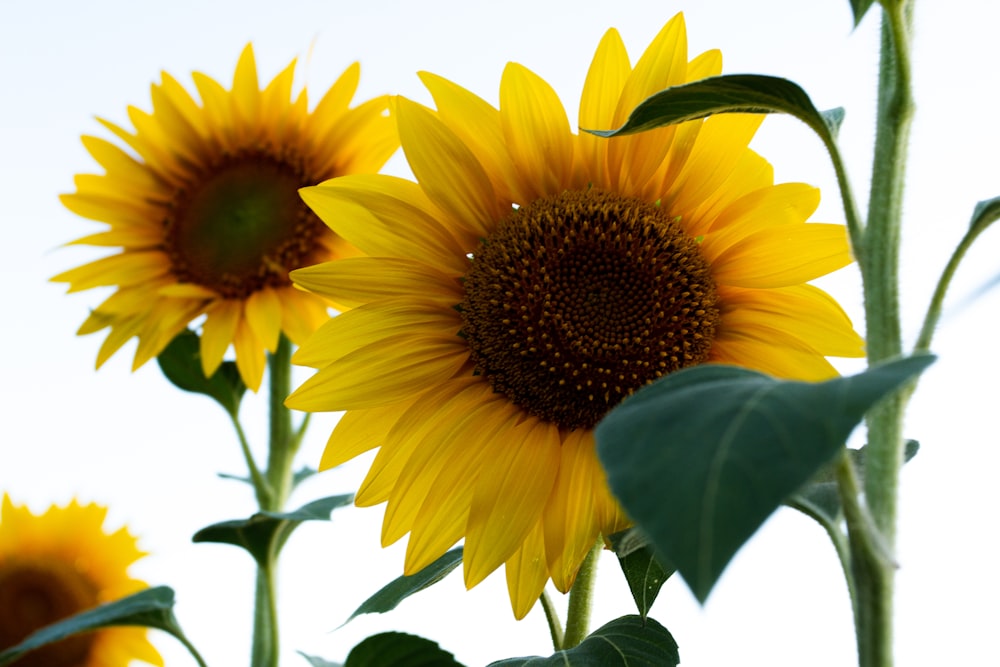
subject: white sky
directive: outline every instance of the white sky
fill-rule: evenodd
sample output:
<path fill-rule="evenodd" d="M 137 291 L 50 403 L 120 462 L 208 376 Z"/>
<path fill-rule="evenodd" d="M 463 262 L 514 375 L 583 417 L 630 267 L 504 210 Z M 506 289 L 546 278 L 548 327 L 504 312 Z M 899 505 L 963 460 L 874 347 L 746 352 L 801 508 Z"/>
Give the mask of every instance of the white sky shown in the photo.
<path fill-rule="evenodd" d="M 77 339 L 73 334 L 100 294 L 66 296 L 47 278 L 101 253 L 58 246 L 97 228 L 61 207 L 56 195 L 72 190 L 73 173 L 98 171 L 78 140 L 81 133 L 109 137 L 92 117 L 97 115 L 125 124 L 127 104 L 150 109 L 149 84 L 165 69 L 189 87 L 191 70 L 202 70 L 229 85 L 240 48 L 253 40 L 262 77 L 269 79 L 300 55 L 299 83 L 309 83 L 313 100 L 354 60 L 362 61 L 362 98 L 393 91 L 429 102 L 414 73 L 423 68 L 452 79 L 495 103 L 503 63 L 519 60 L 553 84 L 573 118 L 584 76 L 598 39 L 609 26 L 619 27 L 634 60 L 673 13 L 685 10 L 692 53 L 719 46 L 727 71 L 783 75 L 805 86 L 819 108 L 848 107 L 842 138 L 859 196 L 864 197 L 871 137 L 878 24 L 872 15 L 853 33 L 847 0 L 729 0 L 620 2 L 511 0 L 505 3 L 308 0 L 144 3 L 133 0 L 14 4 L 0 1 L 0 220 L 7 239 L 0 247 L 3 294 L 0 489 L 38 509 L 74 497 L 111 505 L 111 528 L 127 522 L 152 554 L 133 570 L 139 577 L 177 589 L 177 617 L 211 665 L 247 665 L 253 572 L 250 557 L 226 545 L 194 545 L 189 536 L 207 524 L 253 513 L 251 493 L 214 473 L 243 473 L 242 460 L 226 416 L 213 403 L 170 388 L 154 363 L 130 374 L 131 345 L 95 374 L 93 365 L 101 335 Z M 1000 460 L 996 422 L 998 358 L 995 348 L 1000 289 L 963 308 L 955 307 L 1000 271 L 1000 230 L 988 232 L 958 274 L 935 347 L 942 359 L 923 379 L 905 434 L 922 442 L 921 453 L 904 473 L 901 510 L 897 647 L 899 665 L 983 665 L 994 659 L 1000 580 L 993 529 L 1000 495 L 994 473 Z M 906 339 L 915 337 L 927 298 L 976 201 L 999 194 L 995 32 L 1000 6 L 976 0 L 919 5 L 916 44 L 917 119 L 914 130 L 903 261 Z M 294 649 L 340 661 L 363 636 L 390 629 L 432 637 L 471 667 L 504 657 L 551 653 L 543 617 L 537 609 L 520 623 L 512 621 L 501 572 L 468 594 L 457 574 L 385 616 L 362 618 L 333 631 L 359 603 L 401 571 L 402 544 L 384 551 L 377 546 L 382 510 L 339 509 L 330 524 L 306 524 L 291 541 L 282 561 L 283 665 L 305 664 Z M 790 510 L 780 510 L 737 556 L 702 610 L 678 579 L 667 584 L 651 613 L 674 633 L 686 665 L 843 666 L 855 660 L 849 605 L 835 556 L 818 526 Z M 820 184 L 826 198 L 815 220 L 842 221 L 832 173 L 816 139 L 794 120 L 768 119 L 754 145 L 775 164 L 778 180 Z M 594 627 L 634 610 L 623 580 L 610 555 L 602 565 Z M 354 489 L 367 467 L 367 459 L 311 480 L 293 497 L 291 505 Z M 823 283 L 862 325 L 854 266 Z M 300 462 L 316 466 L 333 418 L 316 418 Z M 154 639 L 171 667 L 195 664 L 173 639 L 158 633 Z M 264 443 L 263 407 L 249 400 L 243 410 L 258 452 Z M 392 171 L 405 174 L 403 161 L 394 160 Z"/>

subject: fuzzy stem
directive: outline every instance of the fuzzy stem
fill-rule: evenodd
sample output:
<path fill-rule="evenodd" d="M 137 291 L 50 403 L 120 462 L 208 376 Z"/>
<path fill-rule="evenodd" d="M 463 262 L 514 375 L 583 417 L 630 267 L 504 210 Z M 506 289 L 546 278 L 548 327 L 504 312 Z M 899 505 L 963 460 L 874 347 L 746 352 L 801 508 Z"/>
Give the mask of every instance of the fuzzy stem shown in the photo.
<path fill-rule="evenodd" d="M 867 225 L 859 263 L 863 274 L 869 363 L 874 364 L 899 356 L 902 352 L 898 274 L 901 213 L 908 143 L 913 109 L 909 36 L 911 11 L 908 2 L 884 2 L 876 137 Z M 858 593 L 857 628 L 860 667 L 892 667 L 894 564 L 884 554 L 893 552 L 895 544 L 899 475 L 903 460 L 904 442 L 902 435 L 903 417 L 909 391 L 903 390 L 884 400 L 867 414 L 868 440 L 864 494 L 871 515 L 871 526 L 857 522 L 851 532 L 852 565 Z M 846 511 L 851 500 L 841 488 Z"/>
<path fill-rule="evenodd" d="M 569 649 L 574 647 L 584 640 L 588 634 L 599 557 L 603 547 L 603 542 L 599 539 L 588 553 L 580 567 L 575 581 L 570 591 L 565 632 L 562 644 L 562 649 Z"/>
<path fill-rule="evenodd" d="M 546 617 L 555 652 L 563 649 L 564 638 L 563 629 L 558 614 L 552 601 L 547 592 L 544 589 L 540 597 L 540 602 Z"/>

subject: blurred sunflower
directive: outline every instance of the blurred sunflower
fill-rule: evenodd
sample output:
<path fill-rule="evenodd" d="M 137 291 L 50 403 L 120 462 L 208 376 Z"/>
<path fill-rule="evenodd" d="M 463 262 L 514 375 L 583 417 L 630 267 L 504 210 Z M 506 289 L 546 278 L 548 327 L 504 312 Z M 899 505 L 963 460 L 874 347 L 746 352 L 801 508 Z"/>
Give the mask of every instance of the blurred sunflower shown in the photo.
<path fill-rule="evenodd" d="M 0 650 L 17 645 L 33 632 L 66 617 L 126 596 L 146 587 L 145 583 L 128 576 L 128 566 L 146 554 L 137 548 L 136 538 L 124 527 L 109 535 L 102 529 L 108 509 L 94 504 L 80 505 L 75 500 L 65 507 L 52 506 L 43 514 L 35 516 L 26 506 L 17 506 L 4 494 L 0 516 Z M 133 659 L 163 666 L 163 659 L 148 640 L 146 628 L 136 627 L 110 627 L 71 637 L 35 650 L 13 663 L 14 667 L 126 667 Z"/>
<path fill-rule="evenodd" d="M 110 229 L 75 240 L 75 244 L 121 248 L 119 252 L 55 276 L 52 281 L 69 283 L 70 292 L 115 285 L 116 291 L 92 312 L 77 332 L 82 335 L 110 328 L 97 357 L 98 368 L 129 339 L 138 337 L 134 369 L 158 355 L 178 333 L 203 314 L 201 357 L 204 373 L 211 376 L 232 344 L 243 381 L 254 390 L 260 387 L 267 351 L 274 351 L 281 333 L 298 345 L 328 316 L 324 300 L 293 288 L 287 274 L 291 269 L 357 253 L 333 233 L 301 202 L 298 189 L 342 174 L 377 172 L 398 147 L 395 125 L 388 115 L 385 95 L 349 109 L 359 81 L 359 65 L 350 66 L 311 112 L 304 90 L 292 101 L 294 61 L 260 91 L 252 46 L 248 45 L 238 61 L 231 92 L 205 74 L 193 73 L 201 105 L 171 76 L 163 72 L 161 84 L 152 86 L 152 114 L 129 107 L 134 134 L 106 120 L 99 120 L 132 151 L 93 136 L 83 136 L 84 145 L 106 173 L 76 175 L 76 192 L 60 197 L 64 205 L 75 213 L 108 224 Z"/>
<path fill-rule="evenodd" d="M 380 449 L 356 497 L 359 506 L 387 502 L 381 539 L 388 545 L 409 532 L 405 572 L 418 571 L 464 537 L 464 580 L 470 588 L 504 563 L 515 617 L 526 615 L 550 578 L 561 592 L 570 589 L 583 558 L 596 541 L 630 525 L 609 491 L 595 452 L 593 428 L 606 413 L 636 389 L 678 369 L 709 362 L 737 364 L 787 378 L 820 380 L 837 374 L 824 356 L 861 356 L 863 343 L 838 303 L 808 282 L 851 262 L 844 226 L 805 223 L 819 203 L 818 190 L 805 184 L 774 184 L 771 165 L 748 147 L 762 117 L 730 114 L 610 140 L 572 132 L 563 107 L 551 86 L 521 65 L 508 64 L 501 80 L 499 109 L 441 77 L 422 73 L 437 110 L 400 98 L 394 106 L 402 145 L 417 182 L 382 176 L 350 176 L 302 191 L 305 200 L 334 230 L 368 255 L 293 271 L 295 284 L 355 308 L 324 324 L 298 352 L 295 361 L 319 370 L 286 400 L 289 407 L 309 411 L 347 411 L 330 437 L 320 466 L 327 469 L 375 447 Z M 721 55 L 713 50 L 688 61 L 684 19 L 679 14 L 665 26 L 633 68 L 617 31 L 604 35 L 586 78 L 577 124 L 594 129 L 619 127 L 638 103 L 657 90 L 721 73 Z"/>

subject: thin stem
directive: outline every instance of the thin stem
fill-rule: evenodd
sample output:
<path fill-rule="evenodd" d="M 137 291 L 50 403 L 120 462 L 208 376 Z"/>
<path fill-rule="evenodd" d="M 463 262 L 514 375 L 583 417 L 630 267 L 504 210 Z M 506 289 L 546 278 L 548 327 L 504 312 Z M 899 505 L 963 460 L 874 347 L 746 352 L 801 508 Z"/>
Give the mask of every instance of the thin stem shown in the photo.
<path fill-rule="evenodd" d="M 206 662 L 191 642 L 182 634 L 174 634 L 173 636 L 184 645 L 200 667 L 207 667 Z"/>
<path fill-rule="evenodd" d="M 556 609 L 547 591 L 543 590 L 540 597 L 540 603 L 545 614 L 553 644 L 554 651 L 558 651 L 562 650 L 564 641 L 564 632 Z"/>
<path fill-rule="evenodd" d="M 856 199 L 848 177 L 847 169 L 838 146 L 833 137 L 824 137 L 823 142 L 831 159 L 838 183 L 844 210 L 846 223 L 853 252 L 860 262 L 860 257 L 864 250 L 864 229 Z"/>
<path fill-rule="evenodd" d="M 563 649 L 572 648 L 582 642 L 589 632 L 589 625 L 592 607 L 592 602 L 600 553 L 603 548 L 603 542 L 599 539 L 588 553 L 580 567 L 575 581 L 570 591 L 565 632 L 562 644 Z"/>
<path fill-rule="evenodd" d="M 855 622 L 855 628 L 860 664 L 878 667 L 892 664 L 891 644 L 885 641 L 891 637 L 891 611 L 892 599 L 882 594 L 887 584 L 886 578 L 891 579 L 896 567 L 890 556 L 886 545 L 879 541 L 880 534 L 875 528 L 872 520 L 861 500 L 861 489 L 853 463 L 845 450 L 836 467 L 836 477 L 848 532 L 850 549 L 848 579 L 854 583 L 852 600 Z"/>
<path fill-rule="evenodd" d="M 270 419 L 270 431 L 267 479 L 273 491 L 270 507 L 265 508 L 274 511 L 281 511 L 291 491 L 292 465 L 301 437 L 294 435 L 291 422 L 291 411 L 283 404 L 291 389 L 291 342 L 282 334 L 275 352 L 269 355 L 268 368 L 270 380 L 269 393 Z"/>
<path fill-rule="evenodd" d="M 258 467 L 250 449 L 246 435 L 236 413 L 230 413 L 230 417 L 237 434 L 240 446 L 248 468 L 250 479 L 254 488 L 256 499 L 259 507 L 264 508 L 270 503 L 271 491 L 270 486 Z"/>
<path fill-rule="evenodd" d="M 255 594 L 255 603 L 251 667 L 274 667 L 278 666 L 279 648 L 278 619 L 276 601 L 276 584 L 274 574 L 274 562 L 264 565 L 258 565 Z"/>
<path fill-rule="evenodd" d="M 925 316 L 922 328 L 914 348 L 914 352 L 924 352 L 929 351 L 935 330 L 942 313 L 944 299 L 954 274 L 969 248 L 987 225 L 975 225 L 968 230 L 959 244 L 954 251 L 939 280 Z"/>

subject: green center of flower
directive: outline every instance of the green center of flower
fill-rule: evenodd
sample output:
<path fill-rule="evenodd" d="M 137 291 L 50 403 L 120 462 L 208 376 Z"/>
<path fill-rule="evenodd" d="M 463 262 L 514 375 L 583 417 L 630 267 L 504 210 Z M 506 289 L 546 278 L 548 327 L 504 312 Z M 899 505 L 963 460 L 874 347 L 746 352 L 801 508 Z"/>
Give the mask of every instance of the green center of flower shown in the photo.
<path fill-rule="evenodd" d="M 698 246 L 662 208 L 637 199 L 589 189 L 541 199 L 513 211 L 479 247 L 464 282 L 463 329 L 477 372 L 487 378 L 494 390 L 535 416 L 568 429 L 591 428 L 613 407 L 635 390 L 671 372 L 706 361 L 720 319 L 714 280 Z"/>
<path fill-rule="evenodd" d="M 0 562 L 0 650 L 16 645 L 36 630 L 98 604 L 97 592 L 91 582 L 84 575 L 68 565 L 58 561 L 16 561 Z M 32 651 L 13 664 L 17 667 L 77 667 L 86 663 L 94 640 L 92 632 L 74 636 Z"/>
<path fill-rule="evenodd" d="M 317 247 L 317 239 L 327 228 L 300 199 L 297 189 L 312 183 L 291 163 L 264 153 L 251 153 L 231 157 L 190 179 L 190 186 L 177 192 L 166 221 L 166 250 L 178 282 L 191 282 L 213 289 L 228 298 L 244 298 L 265 286 L 289 286 L 288 271 L 310 263 Z"/>

